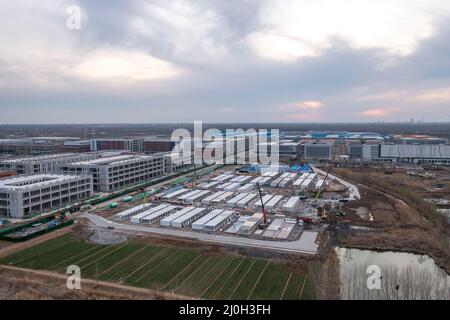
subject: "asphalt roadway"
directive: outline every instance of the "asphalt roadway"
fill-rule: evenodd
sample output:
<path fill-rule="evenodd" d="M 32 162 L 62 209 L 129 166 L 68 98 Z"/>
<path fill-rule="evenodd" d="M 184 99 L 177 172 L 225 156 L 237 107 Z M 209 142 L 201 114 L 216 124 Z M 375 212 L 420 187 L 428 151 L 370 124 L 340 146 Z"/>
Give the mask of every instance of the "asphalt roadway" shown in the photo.
<path fill-rule="evenodd" d="M 317 232 L 304 231 L 299 239 L 295 241 L 276 241 L 252 239 L 235 236 L 228 236 L 181 230 L 158 227 L 152 227 L 140 225 L 134 225 L 122 224 L 110 221 L 92 213 L 85 213 L 80 216 L 88 219 L 92 223 L 98 227 L 103 228 L 114 227 L 114 230 L 119 231 L 138 233 L 149 233 L 170 236 L 193 239 L 205 242 L 210 242 L 219 244 L 246 247 L 251 247 L 273 251 L 295 253 L 313 255 L 317 254 L 318 246 L 315 242 L 317 237 Z"/>

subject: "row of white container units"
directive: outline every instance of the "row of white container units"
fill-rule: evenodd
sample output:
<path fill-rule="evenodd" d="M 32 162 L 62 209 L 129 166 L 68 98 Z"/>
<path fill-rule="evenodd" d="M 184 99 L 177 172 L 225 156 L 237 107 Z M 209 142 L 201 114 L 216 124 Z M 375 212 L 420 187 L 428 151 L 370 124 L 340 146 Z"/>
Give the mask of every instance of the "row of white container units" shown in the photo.
<path fill-rule="evenodd" d="M 214 193 L 205 198 L 201 201 L 202 204 L 207 205 L 217 205 L 223 202 L 224 202 L 230 198 L 234 195 L 234 192 L 230 191 L 218 191 Z"/>
<path fill-rule="evenodd" d="M 134 207 L 121 212 L 115 215 L 114 215 L 113 219 L 119 221 L 129 220 L 132 216 L 136 215 L 143 212 L 147 210 L 151 207 L 151 204 L 144 204 L 142 205 L 136 206 Z"/>
<path fill-rule="evenodd" d="M 218 176 L 211 179 L 211 180 L 215 182 L 217 181 L 222 183 L 230 180 L 234 178 L 235 176 L 233 174 L 227 173 L 223 173 Z"/>
<path fill-rule="evenodd" d="M 297 224 L 296 220 L 288 219 L 284 219 L 284 217 L 278 217 L 273 220 L 264 232 L 262 236 L 265 238 L 275 239 L 286 240 L 291 236 L 294 231 Z"/>
<path fill-rule="evenodd" d="M 272 195 L 268 194 L 268 195 L 263 196 L 262 201 L 264 205 L 264 207 L 267 211 L 271 211 L 275 210 L 278 204 L 282 201 L 284 197 L 280 195 Z M 256 207 L 260 208 L 261 206 L 261 201 L 259 201 L 255 203 Z"/>
<path fill-rule="evenodd" d="M 180 202 L 190 204 L 201 201 L 204 198 L 208 196 L 211 192 L 208 190 L 193 190 L 177 198 L 178 202 Z"/>
<path fill-rule="evenodd" d="M 247 218 L 243 224 L 239 227 L 238 233 L 242 235 L 250 235 L 256 230 L 263 220 L 263 214 L 261 213 L 256 213 L 251 216 L 252 217 Z"/>
<path fill-rule="evenodd" d="M 309 173 L 305 173 L 298 179 L 293 183 L 293 186 L 299 187 L 303 190 L 306 189 L 312 185 L 314 180 L 317 176 L 317 174 L 313 173 L 307 174 Z"/>
<path fill-rule="evenodd" d="M 216 232 L 224 226 L 233 221 L 237 219 L 239 215 L 235 212 L 230 210 L 219 209 L 215 209 L 205 215 L 199 219 L 192 223 L 192 230 L 201 231 L 212 232 Z"/>
<path fill-rule="evenodd" d="M 276 171 L 267 171 L 269 172 L 265 172 L 261 173 L 261 176 L 266 177 L 274 178 L 278 176 L 280 173 Z"/>
<path fill-rule="evenodd" d="M 137 224 L 143 223 L 148 224 L 152 224 L 175 212 L 181 208 L 181 207 L 176 206 L 168 204 L 161 204 L 157 206 L 131 216 L 130 221 Z"/>
<path fill-rule="evenodd" d="M 218 186 L 222 184 L 220 181 L 215 181 L 211 182 L 203 183 L 199 185 L 198 186 L 199 189 L 204 189 L 204 190 L 208 189 L 212 189 L 217 187 Z"/>
<path fill-rule="evenodd" d="M 249 183 L 254 185 L 258 184 L 263 186 L 270 185 L 270 183 L 273 179 L 273 177 L 267 177 L 259 176 L 261 177 L 257 177 L 250 181 Z"/>
<path fill-rule="evenodd" d="M 282 208 L 283 212 L 290 213 L 294 212 L 299 206 L 301 202 L 301 198 L 298 196 L 293 196 L 289 198 L 283 206 Z"/>
<path fill-rule="evenodd" d="M 221 209 L 216 209 L 210 212 L 207 208 L 189 206 L 185 208 L 168 204 L 162 204 L 152 207 L 149 204 L 144 207 L 140 206 L 127 210 L 117 215 L 117 218 L 122 220 L 129 218 L 132 223 L 139 224 L 153 224 L 159 222 L 161 226 L 166 227 L 183 228 L 191 226 L 193 230 L 203 230 L 209 232 L 215 232 L 225 225 L 238 218 L 238 214 L 234 211 Z"/>
<path fill-rule="evenodd" d="M 254 201 L 255 202 L 258 196 L 256 193 L 240 193 L 235 196 L 226 202 L 226 206 L 229 207 L 233 208 L 235 207 L 244 208 L 251 205 Z"/>
<path fill-rule="evenodd" d="M 192 191 L 191 189 L 182 188 L 172 192 L 166 194 L 161 197 L 161 199 L 165 201 L 169 201 L 174 200 L 182 195 Z"/>
<path fill-rule="evenodd" d="M 255 185 L 256 184 L 247 183 L 243 185 L 240 184 L 242 183 L 236 182 L 230 182 L 232 181 L 224 183 L 216 182 L 205 183 L 198 186 L 199 189 L 207 190 L 218 189 L 216 190 L 231 191 L 237 191 L 235 190 L 242 192 L 248 191 L 254 189 Z"/>
<path fill-rule="evenodd" d="M 166 227 L 182 228 L 190 226 L 194 221 L 199 219 L 207 213 L 207 208 L 195 207 L 189 206 L 191 207 L 186 207 L 180 210 L 169 216 L 164 218 L 160 221 L 160 225 Z"/>
<path fill-rule="evenodd" d="M 234 191 L 238 190 L 241 186 L 241 184 L 236 182 L 229 182 L 222 184 L 216 187 L 217 190 L 230 191 Z"/>
<path fill-rule="evenodd" d="M 279 177 L 272 181 L 270 185 L 272 187 L 277 187 L 284 188 L 288 186 L 297 176 L 297 174 L 295 173 L 291 173 L 287 172 L 285 173 L 284 173 Z"/>

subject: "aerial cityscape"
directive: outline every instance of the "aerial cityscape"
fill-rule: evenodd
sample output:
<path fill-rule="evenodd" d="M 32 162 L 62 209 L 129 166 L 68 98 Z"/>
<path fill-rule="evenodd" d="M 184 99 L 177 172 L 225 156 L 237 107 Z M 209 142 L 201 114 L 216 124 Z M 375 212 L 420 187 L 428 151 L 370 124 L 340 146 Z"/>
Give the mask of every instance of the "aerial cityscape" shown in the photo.
<path fill-rule="evenodd" d="M 194 305 L 174 305 L 174 315 L 208 317 L 232 315 L 207 303 L 215 300 L 240 301 L 231 312 L 238 316 L 274 316 L 274 301 L 334 300 L 450 300 L 450 98 L 449 29 L 450 5 L 444 1 L 303 1 L 156 1 L 39 1 L 23 0 L 4 4 L 0 66 L 0 300 L 130 300 L 198 302 Z"/>

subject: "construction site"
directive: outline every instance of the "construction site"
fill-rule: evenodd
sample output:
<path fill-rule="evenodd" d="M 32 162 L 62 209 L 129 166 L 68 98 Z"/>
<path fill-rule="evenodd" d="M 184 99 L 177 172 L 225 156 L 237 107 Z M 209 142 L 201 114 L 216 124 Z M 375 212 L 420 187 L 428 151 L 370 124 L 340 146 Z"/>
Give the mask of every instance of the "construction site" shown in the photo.
<path fill-rule="evenodd" d="M 345 203 L 359 198 L 358 192 L 349 184 L 321 170 L 306 166 L 296 172 L 291 172 L 287 166 L 282 167 L 284 172 L 276 168 L 258 168 L 258 172 L 248 173 L 236 166 L 230 166 L 176 185 L 170 184 L 163 187 L 159 192 L 144 196 L 139 200 L 133 201 L 132 197 L 128 197 L 92 213 L 107 219 L 114 228 L 140 231 L 144 229 L 132 229 L 137 226 L 150 228 L 153 233 L 157 229 L 175 229 L 181 237 L 185 231 L 187 236 L 197 233 L 226 236 L 231 239 L 236 238 L 258 239 L 276 242 L 287 242 L 300 241 L 299 251 L 315 254 L 317 250 L 316 238 L 321 228 L 320 223 L 332 209 L 337 211 Z M 91 213 L 90 220 L 95 220 Z"/>

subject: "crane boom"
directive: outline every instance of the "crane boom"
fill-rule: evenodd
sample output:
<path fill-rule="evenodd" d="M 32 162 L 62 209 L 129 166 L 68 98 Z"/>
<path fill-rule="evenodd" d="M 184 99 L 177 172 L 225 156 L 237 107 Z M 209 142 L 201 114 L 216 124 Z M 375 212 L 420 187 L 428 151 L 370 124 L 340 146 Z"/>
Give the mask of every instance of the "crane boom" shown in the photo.
<path fill-rule="evenodd" d="M 261 203 L 262 210 L 263 216 L 263 221 L 264 227 L 267 223 L 267 219 L 266 212 L 264 205 L 264 203 L 261 190 L 259 183 L 256 183 L 256 187 L 257 187 Z"/>
<path fill-rule="evenodd" d="M 325 183 L 332 169 L 332 165 L 331 163 L 327 171 L 326 175 L 324 179 L 324 183 L 322 185 L 319 189 L 316 195 L 315 199 L 318 199 L 320 196 L 321 192 L 322 192 L 325 185 Z"/>

